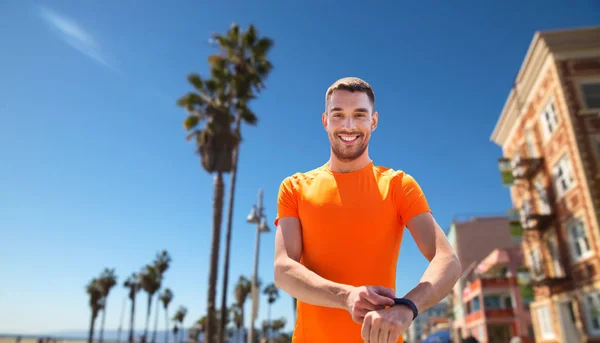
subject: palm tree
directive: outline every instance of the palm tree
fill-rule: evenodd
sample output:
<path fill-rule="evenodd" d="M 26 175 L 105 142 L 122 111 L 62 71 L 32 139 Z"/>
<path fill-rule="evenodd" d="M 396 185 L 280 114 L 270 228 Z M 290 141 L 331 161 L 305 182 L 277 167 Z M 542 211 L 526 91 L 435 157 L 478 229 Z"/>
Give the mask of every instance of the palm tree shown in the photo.
<path fill-rule="evenodd" d="M 234 290 L 236 304 L 239 306 L 240 312 L 242 327 L 244 326 L 245 314 L 244 307 L 247 300 L 250 294 L 252 289 L 252 285 L 249 279 L 242 275 L 239 278 Z"/>
<path fill-rule="evenodd" d="M 174 343 L 177 343 L 178 342 L 177 338 L 178 336 L 179 328 L 177 324 L 174 324 L 173 329 Z"/>
<path fill-rule="evenodd" d="M 239 330 L 240 332 L 243 326 L 243 320 L 242 309 L 239 304 L 236 303 L 231 306 L 230 311 L 233 315 L 233 322 L 235 326 L 235 328 Z"/>
<path fill-rule="evenodd" d="M 267 295 L 269 307 L 268 308 L 268 318 L 270 325 L 269 324 L 270 328 L 272 326 L 271 317 L 271 309 L 272 305 L 279 297 L 279 293 L 278 289 L 273 282 L 264 287 L 263 294 Z M 269 334 L 269 340 L 271 337 L 270 336 Z"/>
<path fill-rule="evenodd" d="M 95 322 L 99 312 L 103 308 L 102 295 L 102 291 L 98 284 L 98 279 L 94 278 L 87 284 L 86 288 L 86 292 L 89 296 L 89 305 L 91 309 L 91 317 L 89 333 L 88 338 L 88 343 L 92 343 L 93 339 Z"/>
<path fill-rule="evenodd" d="M 117 342 L 120 343 L 121 343 L 121 338 L 123 326 L 123 323 L 125 319 L 125 314 L 127 302 L 128 297 L 126 295 L 123 299 L 121 310 L 120 318 L 119 321 L 119 325 L 117 335 Z"/>
<path fill-rule="evenodd" d="M 103 300 L 103 304 L 104 308 L 102 312 L 102 316 L 100 333 L 99 342 L 102 343 L 105 324 L 106 311 L 107 303 L 107 299 L 111 289 L 117 284 L 117 277 L 115 274 L 115 269 L 105 268 L 99 277 L 97 281 L 102 294 Z"/>
<path fill-rule="evenodd" d="M 137 273 L 132 273 L 130 277 L 124 282 L 123 286 L 129 290 L 128 296 L 131 301 L 130 327 L 128 342 L 133 343 L 134 341 L 134 331 L 135 311 L 136 295 L 141 288 L 139 281 L 139 277 Z"/>
<path fill-rule="evenodd" d="M 184 340 L 183 339 L 183 335 L 184 329 L 183 322 L 187 314 L 187 310 L 184 306 L 180 306 L 176 312 L 173 318 L 175 322 L 179 323 L 180 331 L 180 341 Z"/>
<path fill-rule="evenodd" d="M 158 287 L 157 291 L 161 289 L 162 284 L 162 280 L 167 269 L 168 269 L 171 262 L 171 258 L 167 251 L 163 250 L 162 252 L 158 253 L 154 261 L 154 266 L 158 273 Z M 155 316 L 155 325 L 152 339 L 152 343 L 156 343 L 156 337 L 158 328 L 159 306 L 160 297 L 157 297 L 156 311 Z"/>
<path fill-rule="evenodd" d="M 214 39 L 220 51 L 219 55 L 212 58 L 224 58 L 227 62 L 227 70 L 231 73 L 233 86 L 232 90 L 234 99 L 246 104 L 259 92 L 264 88 L 264 82 L 272 68 L 272 64 L 267 58 L 267 54 L 273 44 L 272 39 L 257 36 L 257 31 L 251 24 L 246 32 L 241 32 L 238 26 L 234 24 L 225 35 L 215 35 Z M 227 303 L 229 262 L 235 189 L 240 145 L 236 144 L 233 151 L 233 162 L 231 170 L 226 231 L 221 308 L 225 308 Z M 234 132 L 237 137 L 241 137 L 241 122 L 251 125 L 255 125 L 258 119 L 252 112 L 245 110 L 238 110 L 234 113 L 235 119 L 235 125 Z M 219 342 L 223 343 L 224 339 L 225 320 L 221 318 L 219 330 Z"/>
<path fill-rule="evenodd" d="M 165 343 L 168 343 L 169 339 L 169 330 L 168 307 L 171 302 L 173 298 L 173 292 L 168 288 L 166 288 L 162 293 L 159 298 L 162 302 L 164 307 L 165 315 Z"/>
<path fill-rule="evenodd" d="M 144 333 L 142 337 L 143 343 L 145 343 L 149 340 L 147 335 L 149 327 L 149 321 L 151 312 L 152 300 L 153 295 L 157 292 L 160 287 L 160 277 L 159 273 L 157 269 L 154 265 L 146 265 L 139 274 L 139 282 L 142 288 L 148 295 L 147 310 L 146 323 Z"/>
<path fill-rule="evenodd" d="M 207 335 L 209 342 L 213 341 L 212 335 L 216 330 L 216 287 L 224 192 L 223 173 L 232 172 L 237 160 L 237 150 L 241 137 L 239 127 L 242 119 L 249 123 L 256 123 L 256 117 L 247 105 L 255 96 L 254 91 L 263 87 L 262 78 L 271 70 L 271 64 L 264 58 L 260 64 L 250 58 L 264 56 L 271 45 L 270 40 L 257 40 L 255 28 L 251 27 L 246 34 L 240 36 L 239 27 L 234 23 L 226 36 L 214 35 L 214 39 L 222 53 L 208 57 L 211 77 L 205 80 L 196 74 L 189 75 L 188 80 L 197 91 L 189 93 L 178 100 L 178 105 L 187 109 L 189 115 L 184 122 L 185 129 L 189 132 L 187 140 L 194 139 L 197 146 L 197 152 L 201 155 L 202 167 L 209 173 L 215 173 L 214 182 L 212 239 L 209 270 L 209 283 L 207 307 Z M 198 125 L 205 119 L 207 123 L 205 129 L 198 129 Z M 247 51 L 253 46 L 253 55 L 249 56 L 240 53 Z M 231 124 L 236 120 L 236 129 L 232 131 Z M 226 252 L 226 269 L 228 269 L 228 251 Z M 240 37 L 245 37 L 242 41 Z"/>

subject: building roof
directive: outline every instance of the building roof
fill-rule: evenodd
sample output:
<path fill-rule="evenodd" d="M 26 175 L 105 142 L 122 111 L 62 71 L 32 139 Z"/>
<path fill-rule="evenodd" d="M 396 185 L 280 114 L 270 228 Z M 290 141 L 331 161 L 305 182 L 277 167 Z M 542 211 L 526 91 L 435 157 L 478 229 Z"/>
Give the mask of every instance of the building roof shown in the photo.
<path fill-rule="evenodd" d="M 590 57 L 600 55 L 600 26 L 560 30 L 538 31 L 534 35 L 522 64 L 514 81 L 502 111 L 491 136 L 491 140 L 500 146 L 504 146 L 514 123 L 521 113 L 520 104 L 524 104 L 534 85 L 536 77 L 540 72 L 547 57 L 551 55 L 556 60 L 560 60 L 575 57 Z"/>

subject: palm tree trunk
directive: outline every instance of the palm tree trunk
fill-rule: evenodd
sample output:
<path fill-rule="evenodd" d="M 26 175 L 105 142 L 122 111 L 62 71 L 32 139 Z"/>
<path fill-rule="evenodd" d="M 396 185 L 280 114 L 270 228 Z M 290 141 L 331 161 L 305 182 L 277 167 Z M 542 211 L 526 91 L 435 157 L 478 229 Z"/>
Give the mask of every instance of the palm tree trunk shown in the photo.
<path fill-rule="evenodd" d="M 136 300 L 135 295 L 132 300 L 131 309 L 130 321 L 130 325 L 129 340 L 128 338 L 129 343 L 134 343 L 134 330 L 135 310 L 135 304 Z"/>
<path fill-rule="evenodd" d="M 160 303 L 160 298 L 161 297 L 157 296 L 157 300 L 155 316 L 155 321 L 154 330 L 152 338 L 152 343 L 156 343 L 156 338 L 158 327 L 158 322 Z"/>
<path fill-rule="evenodd" d="M 229 260 L 232 229 L 232 221 L 234 204 L 234 200 L 237 172 L 237 168 L 240 144 L 233 150 L 233 159 L 232 168 L 230 176 L 230 183 L 229 196 L 228 211 L 225 244 L 224 264 L 223 275 L 222 297 L 221 302 L 221 309 L 225 309 L 227 305 L 228 271 L 229 271 Z M 221 314 L 219 330 L 219 343 L 224 343 L 225 323 L 226 311 L 222 311 Z M 237 114 L 235 132 L 239 135 L 241 120 L 241 116 Z"/>
<path fill-rule="evenodd" d="M 90 328 L 88 338 L 88 343 L 92 343 L 93 341 L 94 328 L 95 320 L 95 314 L 93 309 L 92 312 L 91 317 Z"/>
<path fill-rule="evenodd" d="M 219 248 L 222 216 L 224 189 L 222 172 L 218 172 L 214 178 L 213 220 L 212 241 L 210 259 L 209 282 L 207 308 L 207 326 L 205 343 L 213 343 L 215 340 L 217 326 L 215 302 L 216 294 L 216 287 L 218 267 Z"/>
<path fill-rule="evenodd" d="M 167 343 L 169 342 L 169 338 L 170 332 L 168 322 L 168 307 L 165 307 L 165 343 Z"/>
<path fill-rule="evenodd" d="M 143 337 L 143 343 L 147 343 L 148 341 L 147 336 L 149 327 L 149 323 L 151 312 L 151 308 L 152 302 L 151 304 L 152 299 L 152 295 L 150 294 L 148 294 L 147 314 L 145 329 Z"/>
<path fill-rule="evenodd" d="M 117 337 L 117 342 L 120 343 L 121 341 L 121 336 L 125 312 L 127 297 L 125 297 L 123 301 L 121 314 L 120 317 L 118 332 Z"/>
<path fill-rule="evenodd" d="M 99 341 L 101 343 L 103 342 L 103 336 L 105 324 L 105 320 L 107 304 L 107 300 L 108 299 L 104 298 L 104 306 L 102 310 L 102 319 L 100 332 Z"/>

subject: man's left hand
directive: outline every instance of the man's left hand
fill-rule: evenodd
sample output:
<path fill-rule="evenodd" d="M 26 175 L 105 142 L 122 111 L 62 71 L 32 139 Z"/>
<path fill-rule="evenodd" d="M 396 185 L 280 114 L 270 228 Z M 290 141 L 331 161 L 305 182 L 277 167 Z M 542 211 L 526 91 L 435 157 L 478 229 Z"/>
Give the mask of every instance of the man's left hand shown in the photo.
<path fill-rule="evenodd" d="M 413 313 L 411 309 L 402 305 L 397 305 L 386 309 L 368 312 L 365 317 L 362 326 L 362 339 L 367 343 L 397 343 L 402 334 L 411 324 L 413 317 Z"/>

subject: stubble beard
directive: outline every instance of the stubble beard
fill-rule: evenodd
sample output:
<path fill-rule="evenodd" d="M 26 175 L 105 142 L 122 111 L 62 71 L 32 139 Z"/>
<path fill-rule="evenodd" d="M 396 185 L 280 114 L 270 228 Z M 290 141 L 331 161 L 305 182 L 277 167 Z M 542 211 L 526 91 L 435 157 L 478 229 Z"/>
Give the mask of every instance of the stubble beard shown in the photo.
<path fill-rule="evenodd" d="M 361 156 L 366 150 L 368 146 L 368 140 L 363 134 L 359 139 L 361 140 L 360 144 L 355 146 L 348 146 L 343 143 L 339 141 L 339 138 L 335 137 L 331 143 L 331 147 L 332 151 L 336 158 L 342 162 L 350 162 L 355 160 Z"/>

